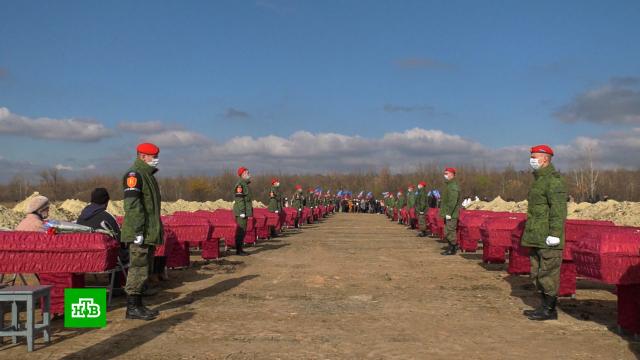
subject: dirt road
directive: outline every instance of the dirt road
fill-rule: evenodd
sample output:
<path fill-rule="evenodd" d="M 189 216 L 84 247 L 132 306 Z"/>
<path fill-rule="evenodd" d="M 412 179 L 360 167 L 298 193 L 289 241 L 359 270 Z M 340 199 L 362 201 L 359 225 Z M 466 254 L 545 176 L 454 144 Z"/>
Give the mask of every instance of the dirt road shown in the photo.
<path fill-rule="evenodd" d="M 579 283 L 578 300 L 563 299 L 559 321 L 540 323 L 527 320 L 520 314 L 533 300 L 527 277 L 508 277 L 501 266 L 485 267 L 480 264 L 479 255 L 444 257 L 439 254 L 442 244 L 433 239 L 416 238 L 414 233 L 380 215 L 337 214 L 321 223 L 310 226 L 300 233 L 274 239 L 250 249 L 254 254 L 244 258 L 230 256 L 219 264 L 200 264 L 191 269 L 171 272 L 171 279 L 160 294 L 147 300 L 163 313 L 153 322 L 125 321 L 122 298 L 108 316 L 109 325 L 104 329 L 81 332 L 56 330 L 53 344 L 26 356 L 25 345 L 0 347 L 1 359 L 79 359 L 83 358 L 168 359 L 471 359 L 635 359 L 640 347 L 607 329 L 615 323 L 615 296 L 605 287 L 583 281 Z"/>

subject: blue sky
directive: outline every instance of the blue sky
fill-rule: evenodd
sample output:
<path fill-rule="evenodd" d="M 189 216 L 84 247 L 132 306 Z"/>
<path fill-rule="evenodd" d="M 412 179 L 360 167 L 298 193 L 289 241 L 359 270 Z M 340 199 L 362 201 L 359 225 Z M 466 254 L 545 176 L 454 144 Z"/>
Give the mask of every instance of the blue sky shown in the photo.
<path fill-rule="evenodd" d="M 355 167 L 416 163 L 426 158 L 459 163 L 497 157 L 500 164 L 526 159 L 526 146 L 544 142 L 565 150 L 565 167 L 579 160 L 585 146 L 596 147 L 603 166 L 637 166 L 634 160 L 615 156 L 621 151 L 639 151 L 631 137 L 640 125 L 640 25 L 640 2 L 634 1 L 377 1 L 256 1 L 55 1 L 4 1 L 0 15 L 0 109 L 0 158 L 7 170 L 1 180 L 28 169 L 59 165 L 60 169 L 116 171 L 130 161 L 131 150 L 139 140 L 155 140 L 166 147 L 162 161 L 172 173 L 212 172 L 244 163 L 265 170 L 275 167 L 283 171 L 349 170 Z M 74 129 L 88 120 L 102 126 L 79 142 Z M 58 121 L 68 122 L 62 134 L 49 134 L 41 127 L 61 125 Z M 402 147 L 402 137 L 425 144 L 410 148 Z M 305 155 L 296 150 L 306 143 L 316 151 Z M 148 124 L 156 126 L 133 132 L 131 124 Z M 401 134 L 397 141 L 385 141 L 385 134 Z M 448 148 L 460 136 L 459 149 Z M 295 137 L 302 130 L 312 137 Z M 357 149 L 348 146 L 362 140 Z M 204 164 L 193 168 L 184 163 Z"/>

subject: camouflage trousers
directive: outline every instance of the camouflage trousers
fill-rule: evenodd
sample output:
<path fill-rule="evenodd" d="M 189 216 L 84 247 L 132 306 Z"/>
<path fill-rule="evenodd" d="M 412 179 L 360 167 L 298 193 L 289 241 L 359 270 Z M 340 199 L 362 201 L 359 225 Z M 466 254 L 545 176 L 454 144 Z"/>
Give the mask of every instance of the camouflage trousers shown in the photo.
<path fill-rule="evenodd" d="M 244 239 L 245 237 L 248 223 L 247 218 L 236 217 L 236 223 L 238 224 L 238 228 L 236 233 L 235 242 L 236 251 L 238 252 L 242 252 L 243 250 Z"/>
<path fill-rule="evenodd" d="M 153 266 L 153 262 L 155 250 L 155 247 L 150 245 L 139 245 L 132 243 L 129 246 L 129 256 L 130 260 L 126 283 L 125 288 L 125 292 L 129 295 L 141 295 L 146 281 Z"/>
<path fill-rule="evenodd" d="M 531 277 L 538 291 L 547 295 L 555 297 L 558 293 L 560 278 L 560 269 L 562 261 L 562 256 L 563 250 L 559 249 L 554 249 L 530 248 L 531 273 Z"/>
<path fill-rule="evenodd" d="M 445 225 L 444 232 L 445 240 L 451 245 L 457 245 L 457 231 L 458 219 L 451 219 L 449 220 L 445 220 Z"/>
<path fill-rule="evenodd" d="M 418 216 L 418 220 L 419 230 L 422 231 L 427 231 L 427 227 L 426 216 L 425 214 L 420 214 L 418 211 L 417 218 Z"/>

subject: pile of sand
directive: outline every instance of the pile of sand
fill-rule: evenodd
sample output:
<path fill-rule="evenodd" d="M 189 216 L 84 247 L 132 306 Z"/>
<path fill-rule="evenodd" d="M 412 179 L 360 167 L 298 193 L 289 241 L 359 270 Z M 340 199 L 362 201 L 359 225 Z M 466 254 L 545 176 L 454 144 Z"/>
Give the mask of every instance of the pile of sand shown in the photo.
<path fill-rule="evenodd" d="M 70 199 L 63 202 L 58 206 L 59 208 L 64 210 L 71 214 L 76 218 L 80 215 L 81 212 L 88 204 L 82 201 L 75 199 Z"/>
<path fill-rule="evenodd" d="M 51 203 L 49 213 L 49 218 L 54 219 L 65 221 L 74 221 L 77 217 L 72 213 L 55 205 Z M 13 208 L 13 212 L 17 214 L 21 219 L 25 216 L 26 208 L 32 198 L 40 195 L 39 192 L 34 192 L 34 193 L 19 203 Z M 0 226 L 4 226 L 1 222 Z"/>
<path fill-rule="evenodd" d="M 23 217 L 21 214 L 17 213 L 10 209 L 0 205 L 0 229 L 10 230 L 15 228 L 22 219 Z"/>
<path fill-rule="evenodd" d="M 222 200 L 200 202 L 180 200 L 173 202 L 162 202 L 161 215 L 170 215 L 178 211 L 184 211 L 191 212 L 201 210 L 231 209 L 234 203 Z M 49 218 L 66 221 L 75 221 L 87 203 L 73 198 L 57 204 L 51 204 Z M 0 206 L 0 228 L 7 229 L 14 229 L 17 224 L 24 218 L 27 205 L 33 197 L 38 196 L 39 192 L 35 192 L 19 203 L 12 209 Z M 110 201 L 107 210 L 110 213 L 115 216 L 124 216 L 123 201 Z M 253 207 L 266 207 L 261 202 L 253 201 Z"/>
<path fill-rule="evenodd" d="M 599 202 L 594 204 L 588 203 L 576 203 L 572 202 L 568 203 L 568 218 L 572 219 L 595 220 L 608 220 L 612 221 L 618 225 L 631 226 L 640 226 L 640 203 L 628 202 L 619 202 L 614 200 L 610 200 L 605 202 Z M 506 211 L 511 212 L 527 212 L 527 201 L 515 202 L 507 202 L 498 197 L 492 201 L 488 202 L 477 201 L 471 204 L 467 209 L 472 210 Z"/>

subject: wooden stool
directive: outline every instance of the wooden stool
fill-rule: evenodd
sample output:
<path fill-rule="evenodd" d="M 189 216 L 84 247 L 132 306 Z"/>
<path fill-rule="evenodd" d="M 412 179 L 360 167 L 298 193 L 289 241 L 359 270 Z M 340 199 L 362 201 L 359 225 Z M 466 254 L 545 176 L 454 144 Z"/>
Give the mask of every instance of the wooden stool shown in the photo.
<path fill-rule="evenodd" d="M 0 344 L 2 344 L 2 337 L 12 337 L 12 343 L 16 345 L 18 336 L 22 336 L 27 337 L 27 346 L 29 352 L 33 351 L 33 345 L 36 333 L 42 332 L 45 342 L 50 342 L 50 291 L 52 286 L 48 285 L 40 286 L 13 286 L 0 288 Z M 18 302 L 26 302 L 26 325 L 23 331 L 19 323 L 19 315 Z M 35 304 L 38 299 L 42 299 L 43 313 L 42 312 L 43 323 L 39 324 L 35 324 Z M 4 325 L 4 303 L 11 303 L 11 327 L 5 327 Z"/>

